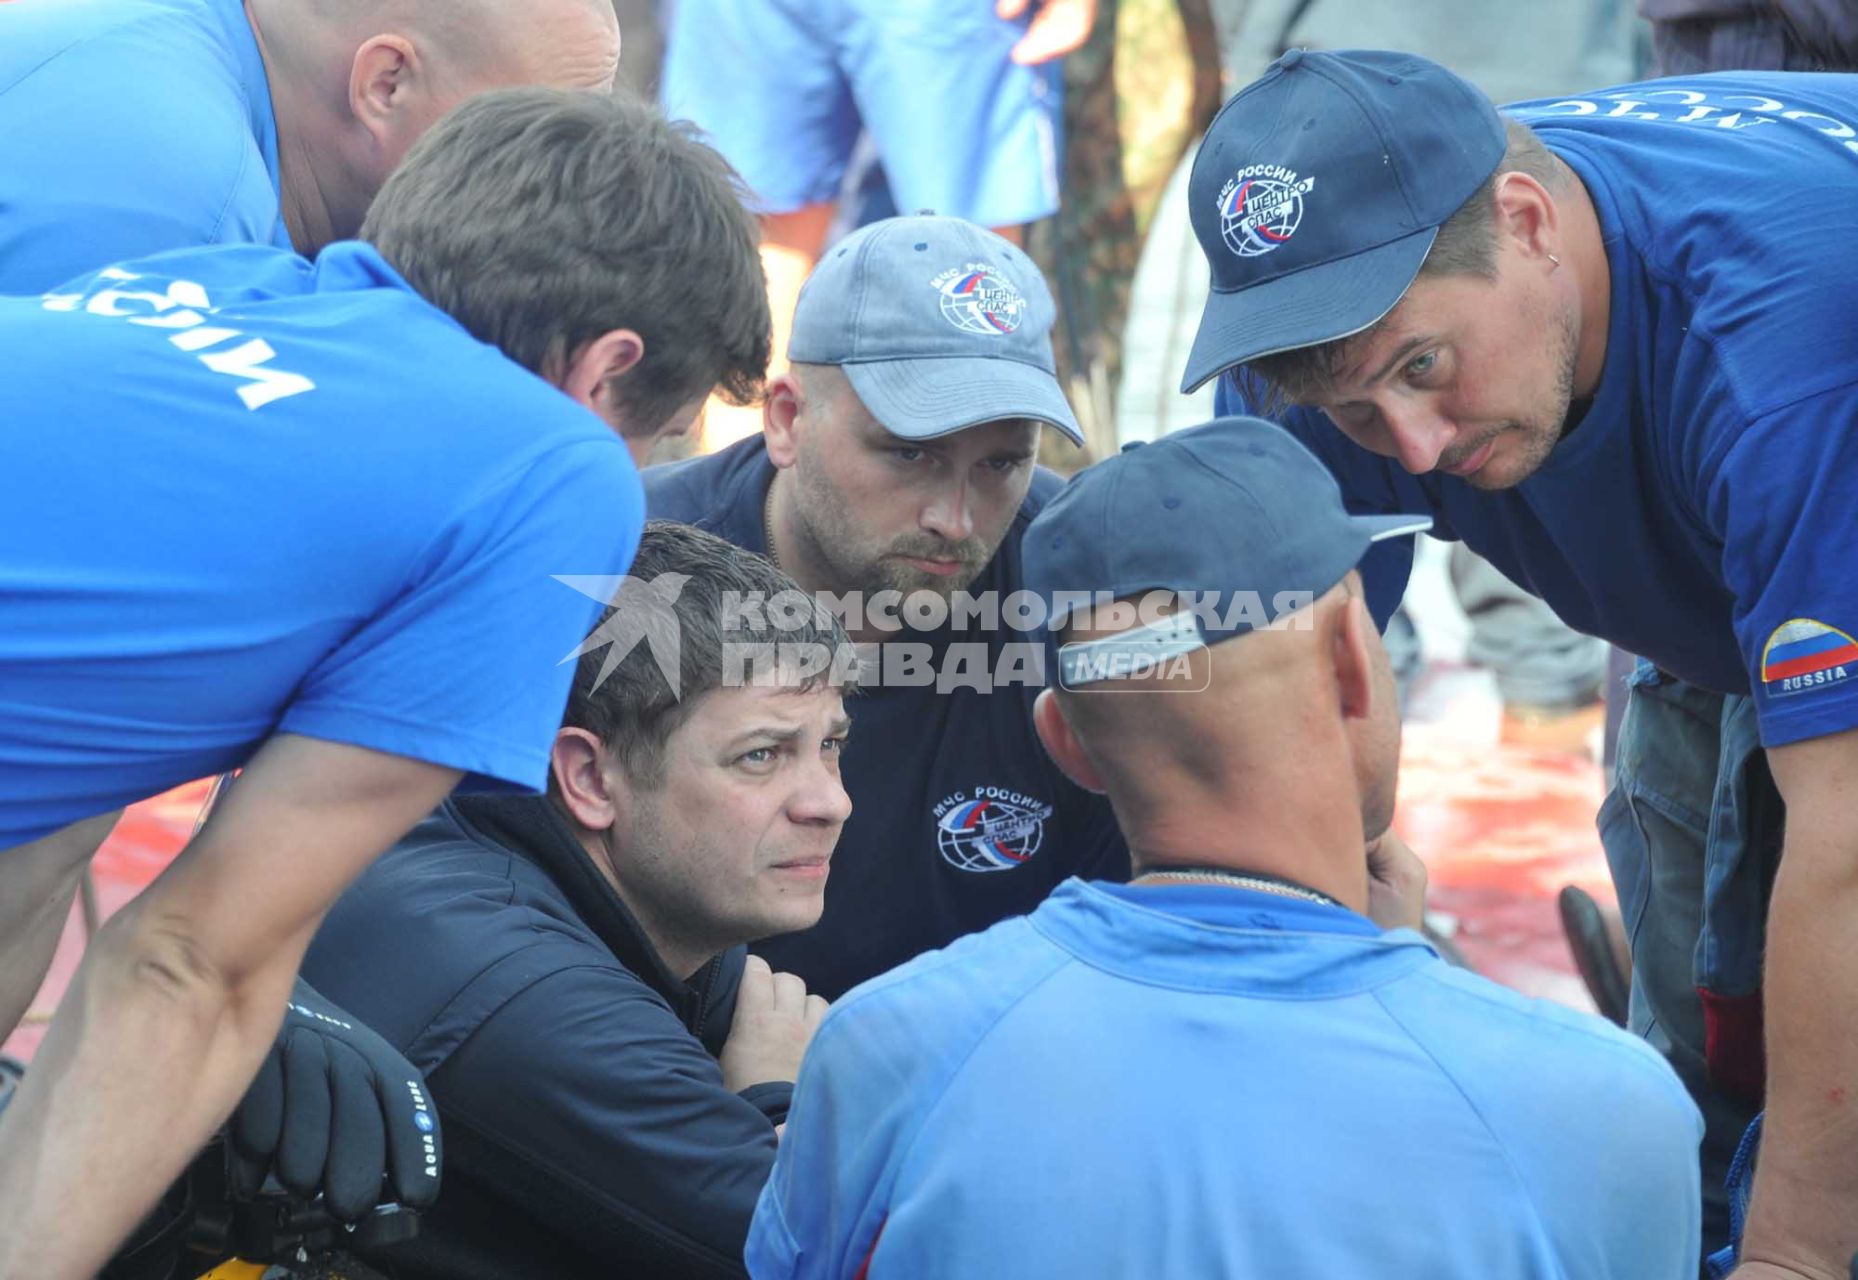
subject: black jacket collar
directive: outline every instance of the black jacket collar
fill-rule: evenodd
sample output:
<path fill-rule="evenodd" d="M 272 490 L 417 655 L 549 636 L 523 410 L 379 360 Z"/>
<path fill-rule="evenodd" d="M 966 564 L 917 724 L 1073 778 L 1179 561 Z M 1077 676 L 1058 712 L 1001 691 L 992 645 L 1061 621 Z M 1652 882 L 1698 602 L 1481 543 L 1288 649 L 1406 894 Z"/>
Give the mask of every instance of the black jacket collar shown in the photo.
<path fill-rule="evenodd" d="M 460 824 L 478 836 L 541 868 L 562 891 L 574 911 L 613 953 L 617 960 L 662 996 L 687 1027 L 715 1051 L 726 1035 L 745 950 L 740 946 L 708 961 L 688 982 L 669 971 L 640 924 L 591 859 L 554 803 L 546 796 L 477 795 L 452 797 L 446 804 Z"/>

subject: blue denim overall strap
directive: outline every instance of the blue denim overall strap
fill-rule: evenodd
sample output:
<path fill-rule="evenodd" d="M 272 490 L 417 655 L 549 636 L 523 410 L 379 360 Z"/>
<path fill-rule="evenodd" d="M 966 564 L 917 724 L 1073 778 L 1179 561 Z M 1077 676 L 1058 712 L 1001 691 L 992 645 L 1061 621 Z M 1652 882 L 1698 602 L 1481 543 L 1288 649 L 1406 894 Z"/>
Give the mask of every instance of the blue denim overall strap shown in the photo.
<path fill-rule="evenodd" d="M 1666 1055 L 1697 1101 L 1709 1127 L 1702 1152 L 1706 1249 L 1726 1242 L 1729 1216 L 1722 1186 L 1735 1147 L 1761 1103 L 1760 970 L 1768 896 L 1780 848 L 1780 808 L 1759 742 L 1750 700 L 1698 689 L 1642 662 L 1629 681 L 1629 699 L 1619 741 L 1616 784 L 1600 811 L 1600 828 L 1632 947 L 1634 968 L 1629 1026 Z"/>

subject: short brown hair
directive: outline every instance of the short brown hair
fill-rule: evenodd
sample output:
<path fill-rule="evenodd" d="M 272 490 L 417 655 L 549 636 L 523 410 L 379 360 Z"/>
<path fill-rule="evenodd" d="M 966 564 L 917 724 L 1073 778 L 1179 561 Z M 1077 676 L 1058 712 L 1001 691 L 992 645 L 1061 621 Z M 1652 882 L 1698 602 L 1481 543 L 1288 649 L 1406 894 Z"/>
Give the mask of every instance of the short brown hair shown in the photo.
<path fill-rule="evenodd" d="M 645 427 L 661 426 L 678 409 L 715 388 L 739 404 L 759 395 L 772 345 L 769 306 L 758 250 L 758 224 L 746 206 L 740 177 L 689 127 L 622 95 L 525 87 L 474 96 L 426 133 L 379 192 L 360 232 L 419 293 L 527 369 L 549 377 L 587 343 L 614 329 L 634 329 L 644 341 L 645 357 L 614 385 L 618 402 Z"/>
<path fill-rule="evenodd" d="M 1561 189 L 1565 180 L 1560 163 L 1525 123 L 1506 118 L 1507 149 L 1495 172 L 1441 226 L 1418 276 L 1495 276 L 1498 240 L 1494 204 L 1496 182 L 1509 171 L 1526 173 L 1551 190 Z M 1373 332 L 1373 326 L 1362 333 L 1262 357 L 1234 370 L 1242 391 L 1254 411 L 1269 414 L 1292 404 L 1314 400 L 1327 393 L 1346 364 L 1349 347 Z"/>
<path fill-rule="evenodd" d="M 663 778 L 665 744 L 705 695 L 730 683 L 733 663 L 752 656 L 754 651 L 829 654 L 849 660 L 781 685 L 803 692 L 828 682 L 848 694 L 856 689 L 857 665 L 849 638 L 836 615 L 765 558 L 686 524 L 655 519 L 647 524 L 629 572 L 601 624 L 628 607 L 654 609 L 660 625 L 674 623 L 675 634 L 659 636 L 678 646 L 678 688 L 672 689 L 648 639 L 640 639 L 608 669 L 611 657 L 605 645 L 590 648 L 578 661 L 563 724 L 588 730 L 602 741 L 634 782 L 651 786 Z M 630 592 L 667 574 L 684 580 L 662 596 L 651 591 Z"/>

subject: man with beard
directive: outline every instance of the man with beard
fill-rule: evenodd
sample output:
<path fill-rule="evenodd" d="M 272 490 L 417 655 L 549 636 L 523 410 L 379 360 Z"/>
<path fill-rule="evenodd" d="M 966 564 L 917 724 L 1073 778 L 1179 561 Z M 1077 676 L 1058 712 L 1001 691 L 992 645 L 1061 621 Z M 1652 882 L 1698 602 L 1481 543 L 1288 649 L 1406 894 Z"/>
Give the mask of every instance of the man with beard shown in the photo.
<path fill-rule="evenodd" d="M 1723 1173 L 1744 1126 L 1765 1095 L 1769 1113 L 1738 1279 L 1844 1276 L 1858 1240 L 1858 956 L 1848 923 L 1858 916 L 1858 830 L 1851 821 L 1850 780 L 1858 770 L 1858 526 L 1850 516 L 1858 465 L 1858 342 L 1848 316 L 1858 259 L 1827 246 L 1858 204 L 1858 84 L 1846 76 L 1750 72 L 1654 82 L 1513 107 L 1507 123 L 1470 84 L 1415 55 L 1290 53 L 1223 110 L 1195 164 L 1190 208 L 1215 284 L 1184 380 L 1189 387 L 1235 369 L 1221 396 L 1273 410 L 1331 466 L 1355 511 L 1430 509 L 1441 536 L 1463 539 L 1577 628 L 1647 658 L 1632 680 L 1615 785 L 1599 820 L 1634 951 L 1631 1025 L 1665 1053 L 1705 1110 L 1706 1241 L 1724 1239 Z M 1392 547 L 1363 566 L 1377 614 L 1398 600 L 1411 555 Z"/>
<path fill-rule="evenodd" d="M 1027 525 L 1061 484 L 1034 464 L 1043 424 L 1083 440 L 1055 376 L 1049 338 L 1056 311 L 1037 268 L 1005 239 L 959 219 L 921 215 L 875 222 L 830 252 L 800 295 L 791 347 L 794 369 L 770 382 L 762 433 L 714 455 L 646 471 L 649 514 L 690 522 L 771 558 L 808 591 L 836 596 L 854 640 L 872 644 L 851 711 L 859 744 L 842 765 L 854 808 L 838 848 L 822 921 L 814 928 L 760 945 L 762 955 L 830 1000 L 858 982 L 962 935 L 1032 909 L 1066 876 L 1124 877 L 1127 857 L 1106 802 L 1068 781 L 1037 744 L 1029 709 L 1043 681 L 1043 618 L 1022 592 L 1020 543 Z"/>

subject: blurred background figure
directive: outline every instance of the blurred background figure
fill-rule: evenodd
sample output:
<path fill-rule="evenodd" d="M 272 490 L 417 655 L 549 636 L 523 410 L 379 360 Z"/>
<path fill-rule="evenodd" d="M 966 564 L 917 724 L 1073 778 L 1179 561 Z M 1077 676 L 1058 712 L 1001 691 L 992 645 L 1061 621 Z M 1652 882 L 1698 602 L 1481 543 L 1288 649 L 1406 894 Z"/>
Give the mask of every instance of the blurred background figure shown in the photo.
<path fill-rule="evenodd" d="M 622 51 L 617 81 L 618 85 L 648 101 L 656 100 L 659 92 L 664 54 L 664 24 L 662 17 L 672 0 L 613 0 L 622 40 Z"/>
<path fill-rule="evenodd" d="M 1765 69 L 1795 71 L 1851 71 L 1858 68 L 1858 8 L 1848 0 L 1639 0 L 1638 12 L 1651 23 L 1653 75 L 1670 76 L 1733 69 Z"/>
<path fill-rule="evenodd" d="M 861 132 L 869 134 L 897 209 L 935 211 L 981 224 L 1023 243 L 1022 227 L 1058 208 L 1062 88 L 1058 59 L 1084 42 L 1096 18 L 1097 0 L 677 0 L 668 24 L 662 92 L 668 114 L 698 123 L 742 174 L 763 217 L 764 256 L 776 326 L 776 374 L 785 368 L 786 331 L 799 288 L 826 245 L 839 194 Z M 702 442 L 709 450 L 760 429 L 759 410 L 735 412 L 711 405 Z"/>

